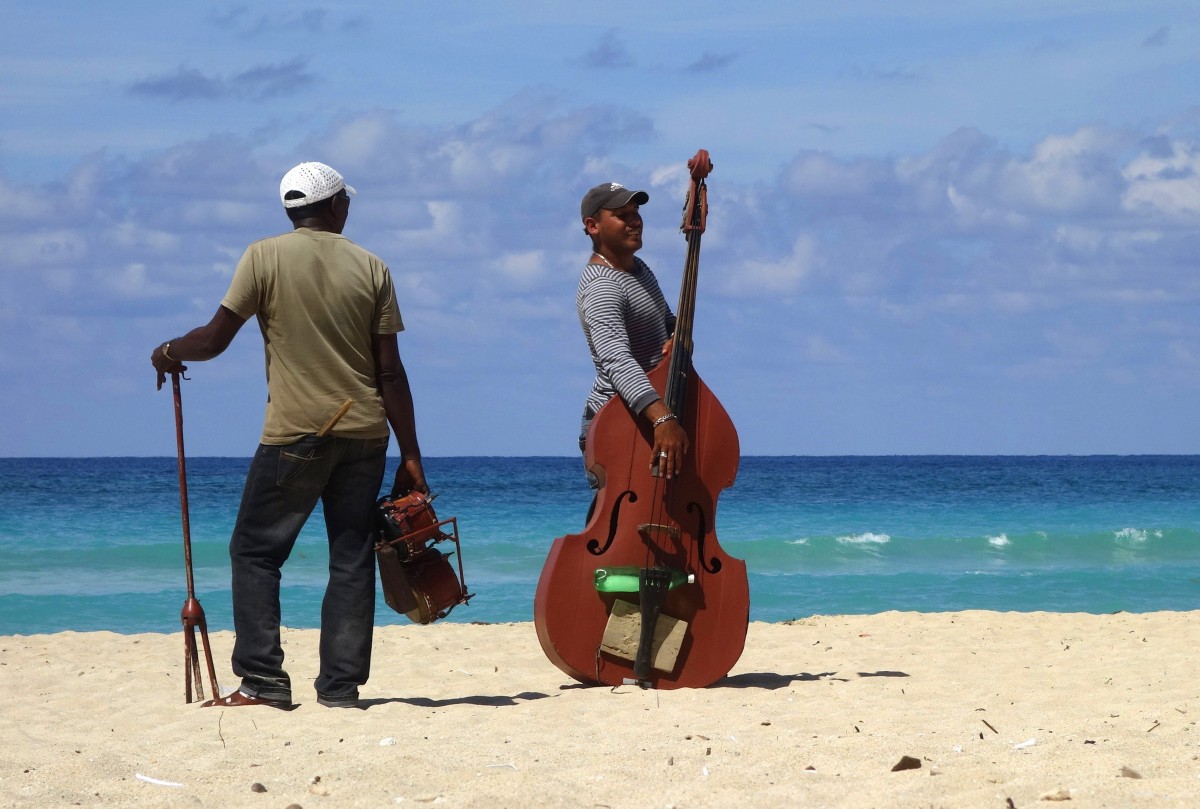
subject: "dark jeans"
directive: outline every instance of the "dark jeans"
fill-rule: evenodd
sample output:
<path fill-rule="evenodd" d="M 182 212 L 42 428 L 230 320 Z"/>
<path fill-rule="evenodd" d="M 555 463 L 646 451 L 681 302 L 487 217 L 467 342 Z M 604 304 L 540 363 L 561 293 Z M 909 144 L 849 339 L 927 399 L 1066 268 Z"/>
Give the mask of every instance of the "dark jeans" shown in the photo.
<path fill-rule="evenodd" d="M 599 481 L 595 474 L 585 467 L 584 470 L 586 479 L 590 488 L 593 492 L 593 497 L 589 506 L 585 520 L 585 525 L 590 523 L 596 507 L 599 487 Z M 578 441 L 580 452 L 585 454 L 586 446 L 586 441 L 593 417 L 589 415 L 585 412 L 581 422 L 580 434 Z"/>
<path fill-rule="evenodd" d="M 578 443 L 581 454 L 585 452 L 587 435 L 593 418 L 585 413 L 582 419 Z M 599 480 L 592 472 L 585 467 L 584 471 L 589 487 L 593 490 L 599 489 Z"/>
<path fill-rule="evenodd" d="M 369 676 L 375 604 L 375 560 L 371 536 L 373 514 L 384 472 L 388 438 L 362 440 L 308 436 L 293 444 L 281 446 L 260 445 L 250 467 L 230 545 L 235 642 L 232 657 L 233 672 L 242 678 L 242 691 L 268 699 L 291 700 L 291 686 L 280 641 L 280 571 L 319 498 L 323 506 L 329 545 L 329 578 L 322 606 L 320 642 L 320 671 L 315 684 L 318 694 L 328 697 L 352 697 Z"/>

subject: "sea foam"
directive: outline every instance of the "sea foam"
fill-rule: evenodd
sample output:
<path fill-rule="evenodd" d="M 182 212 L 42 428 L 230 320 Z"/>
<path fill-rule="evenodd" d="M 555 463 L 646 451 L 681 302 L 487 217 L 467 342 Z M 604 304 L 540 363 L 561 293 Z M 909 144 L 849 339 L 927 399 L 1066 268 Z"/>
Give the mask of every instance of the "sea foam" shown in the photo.
<path fill-rule="evenodd" d="M 841 536 L 836 537 L 836 541 L 843 544 L 885 544 L 891 541 L 890 535 L 879 533 L 866 532 L 861 534 Z"/>

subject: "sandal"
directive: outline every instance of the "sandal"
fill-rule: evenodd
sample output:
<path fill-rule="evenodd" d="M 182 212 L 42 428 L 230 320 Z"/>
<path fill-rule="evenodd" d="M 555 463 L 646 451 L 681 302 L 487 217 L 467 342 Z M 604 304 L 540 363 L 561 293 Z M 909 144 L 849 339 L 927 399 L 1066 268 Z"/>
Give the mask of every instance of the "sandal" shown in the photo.
<path fill-rule="evenodd" d="M 294 706 L 290 700 L 275 700 L 247 694 L 239 689 L 221 698 L 210 700 L 202 703 L 201 707 L 236 707 L 262 705 L 285 710 L 291 710 Z"/>

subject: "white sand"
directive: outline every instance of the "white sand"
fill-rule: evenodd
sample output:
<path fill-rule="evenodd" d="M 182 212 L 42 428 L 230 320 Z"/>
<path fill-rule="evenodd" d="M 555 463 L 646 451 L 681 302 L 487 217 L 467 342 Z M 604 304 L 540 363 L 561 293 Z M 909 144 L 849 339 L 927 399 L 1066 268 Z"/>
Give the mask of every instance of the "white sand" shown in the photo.
<path fill-rule="evenodd" d="M 0 806 L 380 807 L 389 805 L 623 807 L 771 806 L 896 807 L 1200 807 L 1200 612 L 1096 615 L 974 612 L 817 617 L 787 624 L 751 624 L 745 653 L 729 677 L 709 689 L 664 691 L 580 687 L 544 659 L 531 624 L 400 626 L 377 629 L 372 680 L 362 690 L 367 710 L 326 709 L 315 703 L 316 630 L 287 631 L 284 641 L 299 707 L 289 713 L 265 707 L 214 709 L 184 703 L 183 632 L 171 635 L 88 633 L 0 637 Z M 227 666 L 232 633 L 211 634 L 221 691 L 237 685 Z M 919 769 L 891 771 L 904 755 L 919 760 Z"/>

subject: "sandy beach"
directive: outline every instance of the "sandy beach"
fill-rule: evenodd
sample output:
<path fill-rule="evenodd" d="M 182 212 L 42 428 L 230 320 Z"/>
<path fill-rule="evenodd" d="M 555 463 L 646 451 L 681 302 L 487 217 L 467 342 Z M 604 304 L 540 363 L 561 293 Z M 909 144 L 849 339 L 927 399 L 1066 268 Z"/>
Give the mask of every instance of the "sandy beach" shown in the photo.
<path fill-rule="evenodd" d="M 318 632 L 288 629 L 283 637 L 299 706 L 290 712 L 264 707 L 219 709 L 184 703 L 183 634 L 68 633 L 0 637 L 0 734 L 0 805 L 11 806 L 379 807 L 392 805 L 605 807 L 788 806 L 825 807 L 1192 807 L 1200 804 L 1200 612 L 1097 615 L 975 612 L 814 617 L 782 624 L 752 623 L 745 653 L 729 676 L 710 689 L 666 691 L 579 686 L 545 660 L 531 624 L 400 626 L 377 628 L 372 678 L 362 691 L 364 710 L 323 708 L 313 696 Z M 222 693 L 237 685 L 227 665 L 233 634 L 223 631 L 210 635 Z"/>

